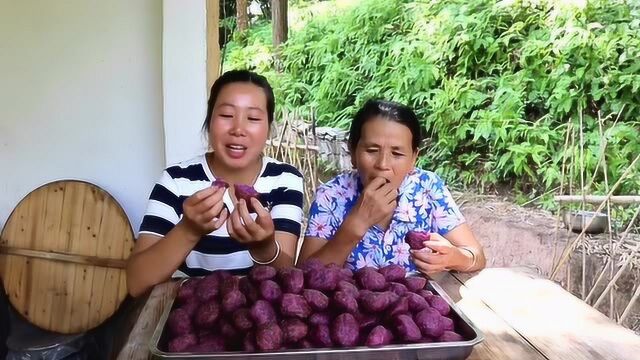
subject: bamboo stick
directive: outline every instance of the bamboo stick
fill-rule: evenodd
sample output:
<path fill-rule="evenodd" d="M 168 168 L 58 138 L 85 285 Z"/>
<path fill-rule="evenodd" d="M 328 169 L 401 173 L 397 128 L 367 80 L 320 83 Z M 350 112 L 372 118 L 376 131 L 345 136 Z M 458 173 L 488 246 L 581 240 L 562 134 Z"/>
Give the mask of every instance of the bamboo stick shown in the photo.
<path fill-rule="evenodd" d="M 572 129 L 572 123 L 569 121 L 567 125 L 567 130 L 565 140 L 561 173 L 560 194 L 562 194 L 564 189 L 565 175 L 567 155 L 568 143 L 569 143 L 570 133 Z M 554 245 L 552 257 L 552 264 L 555 264 L 556 259 L 559 240 L 559 233 L 557 230 L 555 233 Z M 560 222 L 561 216 L 561 212 L 559 208 L 556 217 L 556 229 L 559 229 Z"/>
<path fill-rule="evenodd" d="M 638 242 L 630 255 L 625 261 L 618 271 L 616 273 L 612 280 L 611 280 L 593 306 L 595 308 L 597 308 L 604 298 L 608 293 L 620 277 L 630 263 L 631 261 L 640 249 L 640 242 Z"/>
<path fill-rule="evenodd" d="M 626 318 L 629 314 L 632 307 L 640 296 L 640 284 L 639 284 L 636 289 L 629 303 L 628 304 L 625 308 L 622 314 L 618 320 L 618 324 L 622 324 L 622 323 Z"/>
<path fill-rule="evenodd" d="M 608 199 L 612 204 L 640 204 L 640 196 L 632 195 L 604 196 L 606 195 L 586 195 L 583 197 L 579 195 L 554 195 L 554 200 L 560 203 L 578 203 L 584 201 L 590 204 L 599 204 L 604 202 Z"/>

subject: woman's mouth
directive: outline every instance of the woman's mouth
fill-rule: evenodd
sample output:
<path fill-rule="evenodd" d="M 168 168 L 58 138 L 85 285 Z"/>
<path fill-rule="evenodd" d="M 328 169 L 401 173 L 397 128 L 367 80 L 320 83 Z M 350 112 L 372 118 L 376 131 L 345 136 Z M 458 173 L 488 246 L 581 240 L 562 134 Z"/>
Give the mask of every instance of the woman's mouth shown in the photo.
<path fill-rule="evenodd" d="M 238 144 L 229 144 L 225 146 L 226 152 L 227 153 L 229 157 L 236 159 L 242 158 L 245 155 L 247 148 L 246 146 Z"/>

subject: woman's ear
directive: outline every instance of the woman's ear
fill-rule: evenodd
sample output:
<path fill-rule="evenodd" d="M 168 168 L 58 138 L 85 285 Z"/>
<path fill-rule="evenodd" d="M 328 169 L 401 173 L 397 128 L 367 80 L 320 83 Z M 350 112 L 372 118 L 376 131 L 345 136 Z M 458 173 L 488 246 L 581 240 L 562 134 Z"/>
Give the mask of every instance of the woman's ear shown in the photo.
<path fill-rule="evenodd" d="M 415 168 L 417 162 L 418 154 L 418 149 L 417 149 L 413 151 L 412 158 L 412 162 Z"/>

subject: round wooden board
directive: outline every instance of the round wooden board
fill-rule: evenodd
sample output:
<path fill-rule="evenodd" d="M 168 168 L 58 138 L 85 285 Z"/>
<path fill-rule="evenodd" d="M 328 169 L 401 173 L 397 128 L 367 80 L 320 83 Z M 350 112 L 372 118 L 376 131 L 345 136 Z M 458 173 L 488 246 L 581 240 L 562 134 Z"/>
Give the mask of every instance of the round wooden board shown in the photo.
<path fill-rule="evenodd" d="M 126 276 L 123 264 L 131 252 L 134 244 L 131 226 L 122 208 L 106 191 L 86 182 L 67 180 L 47 184 L 28 194 L 15 208 L 6 223 L 0 236 L 0 276 L 11 304 L 33 324 L 43 329 L 66 334 L 84 332 L 99 325 L 114 313 L 126 296 Z M 48 259 L 49 254 L 55 259 Z"/>

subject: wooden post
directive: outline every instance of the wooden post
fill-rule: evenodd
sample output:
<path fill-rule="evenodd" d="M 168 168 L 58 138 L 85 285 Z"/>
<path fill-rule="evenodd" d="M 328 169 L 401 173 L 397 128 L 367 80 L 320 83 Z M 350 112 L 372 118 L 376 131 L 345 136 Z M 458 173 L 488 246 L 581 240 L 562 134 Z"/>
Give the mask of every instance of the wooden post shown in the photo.
<path fill-rule="evenodd" d="M 608 199 L 612 204 L 640 204 L 640 196 L 634 195 L 624 195 L 612 196 L 608 197 L 603 195 L 558 195 L 554 196 L 554 200 L 560 203 L 579 203 L 581 202 L 593 204 L 600 204 L 604 202 Z"/>
<path fill-rule="evenodd" d="M 220 58 L 219 35 L 219 0 L 206 0 L 206 28 L 207 34 L 206 38 L 207 54 L 206 65 L 207 69 L 206 73 L 207 79 L 207 99 L 211 87 L 220 74 L 220 65 L 221 63 Z"/>
<path fill-rule="evenodd" d="M 271 4 L 272 18 L 272 22 L 273 44 L 275 60 L 276 69 L 280 70 L 281 66 L 279 58 L 279 46 L 287 40 L 288 30 L 288 0 L 272 0 Z"/>
<path fill-rule="evenodd" d="M 242 33 L 248 29 L 248 25 L 247 4 L 247 0 L 236 0 L 236 6 L 237 32 Z"/>

